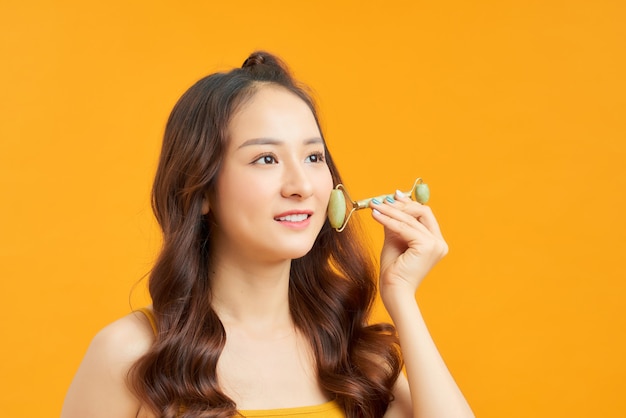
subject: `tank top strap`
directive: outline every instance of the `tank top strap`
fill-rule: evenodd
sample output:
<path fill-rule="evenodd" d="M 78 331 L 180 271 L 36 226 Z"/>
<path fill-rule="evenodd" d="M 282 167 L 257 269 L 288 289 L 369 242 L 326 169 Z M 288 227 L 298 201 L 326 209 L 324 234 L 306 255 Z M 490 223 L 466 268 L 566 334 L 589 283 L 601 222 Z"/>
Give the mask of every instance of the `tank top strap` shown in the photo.
<path fill-rule="evenodd" d="M 156 321 L 153 311 L 148 307 L 142 307 L 137 310 L 137 312 L 141 312 L 148 320 L 150 324 L 154 334 L 156 336 L 158 332 Z"/>

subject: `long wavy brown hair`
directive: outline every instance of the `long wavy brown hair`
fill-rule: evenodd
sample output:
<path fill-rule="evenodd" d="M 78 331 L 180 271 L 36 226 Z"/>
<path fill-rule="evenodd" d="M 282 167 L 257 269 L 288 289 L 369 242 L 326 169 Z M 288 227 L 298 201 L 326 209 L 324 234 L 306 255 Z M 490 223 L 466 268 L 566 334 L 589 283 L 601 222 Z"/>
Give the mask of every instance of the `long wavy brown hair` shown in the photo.
<path fill-rule="evenodd" d="M 319 127 L 317 112 L 310 94 L 292 78 L 286 66 L 276 57 L 260 50 L 250 55 L 241 68 L 208 76 L 198 81 L 177 102 L 167 122 L 161 154 L 152 193 L 153 209 L 163 233 L 163 247 L 148 280 L 158 331 L 155 342 L 147 353 L 135 363 L 128 376 L 129 385 L 143 403 L 159 417 L 230 417 L 237 414 L 237 405 L 221 391 L 216 374 L 216 366 L 227 337 L 223 325 L 211 305 L 211 285 L 208 272 L 211 268 L 211 214 L 203 215 L 203 203 L 213 189 L 227 143 L 227 127 L 233 113 L 252 96 L 261 84 L 272 83 L 287 89 L 302 99 L 310 108 Z M 314 351 L 320 385 L 340 404 L 348 417 L 382 417 L 393 397 L 392 389 L 402 366 L 395 329 L 389 324 L 368 325 L 368 316 L 376 294 L 376 271 L 370 251 L 364 246 L 354 222 L 341 233 L 336 233 L 326 221 L 311 251 L 303 257 L 292 261 L 289 290 L 290 311 L 297 327 L 308 339 Z M 335 184 L 342 182 L 330 154 L 325 148 L 327 162 Z"/>

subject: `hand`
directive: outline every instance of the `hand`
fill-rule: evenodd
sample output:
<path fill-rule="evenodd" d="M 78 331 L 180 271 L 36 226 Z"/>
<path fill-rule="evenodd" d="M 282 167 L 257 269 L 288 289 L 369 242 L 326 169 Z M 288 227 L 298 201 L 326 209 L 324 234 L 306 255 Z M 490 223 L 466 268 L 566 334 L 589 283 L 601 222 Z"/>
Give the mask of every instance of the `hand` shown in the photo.
<path fill-rule="evenodd" d="M 385 236 L 381 257 L 380 291 L 383 301 L 389 312 L 396 299 L 408 296 L 414 299 L 414 294 L 422 280 L 437 262 L 447 254 L 448 247 L 440 231 L 437 221 L 429 207 L 413 201 L 400 192 L 396 192 L 395 201 L 372 202 L 373 218 L 384 226 Z"/>

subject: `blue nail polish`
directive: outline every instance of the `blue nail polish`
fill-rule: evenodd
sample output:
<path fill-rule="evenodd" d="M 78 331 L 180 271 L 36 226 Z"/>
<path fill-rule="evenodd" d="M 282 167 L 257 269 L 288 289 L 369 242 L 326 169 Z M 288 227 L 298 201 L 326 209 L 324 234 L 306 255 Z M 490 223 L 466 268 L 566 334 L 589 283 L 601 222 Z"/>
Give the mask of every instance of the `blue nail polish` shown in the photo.
<path fill-rule="evenodd" d="M 370 201 L 375 205 L 379 205 L 382 203 L 376 198 L 374 198 Z"/>
<path fill-rule="evenodd" d="M 393 203 L 396 201 L 392 198 L 394 197 L 388 196 L 386 196 L 385 200 L 389 203 Z"/>

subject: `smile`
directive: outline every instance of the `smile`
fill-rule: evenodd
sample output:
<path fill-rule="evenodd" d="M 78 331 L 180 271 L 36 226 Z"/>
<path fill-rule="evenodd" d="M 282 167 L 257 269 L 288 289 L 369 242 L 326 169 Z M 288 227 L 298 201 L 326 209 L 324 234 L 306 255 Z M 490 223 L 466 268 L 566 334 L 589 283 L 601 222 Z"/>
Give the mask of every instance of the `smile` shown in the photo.
<path fill-rule="evenodd" d="M 282 216 L 274 219 L 278 221 L 295 222 L 300 222 L 304 221 L 309 218 L 310 215 L 306 214 L 292 214 L 284 216 Z"/>

